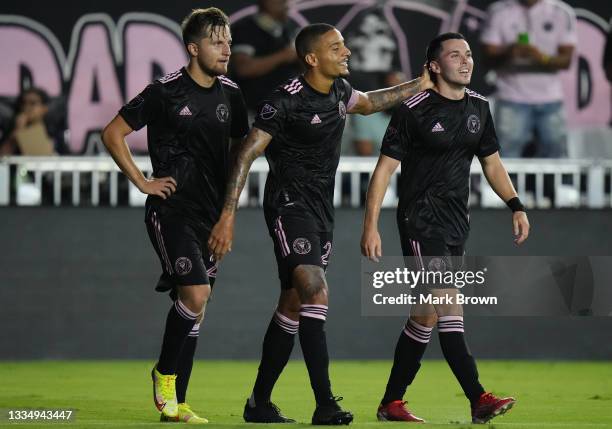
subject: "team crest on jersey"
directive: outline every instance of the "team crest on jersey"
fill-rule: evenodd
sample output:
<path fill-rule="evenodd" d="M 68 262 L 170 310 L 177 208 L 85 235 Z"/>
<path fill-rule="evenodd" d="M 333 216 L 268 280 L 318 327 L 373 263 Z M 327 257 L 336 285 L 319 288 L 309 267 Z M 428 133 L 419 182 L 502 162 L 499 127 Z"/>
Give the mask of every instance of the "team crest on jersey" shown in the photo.
<path fill-rule="evenodd" d="M 260 113 L 260 117 L 264 120 L 268 120 L 272 118 L 273 118 L 277 111 L 277 109 L 270 105 L 269 104 L 265 104 L 262 108 Z"/>
<path fill-rule="evenodd" d="M 479 131 L 480 131 L 480 119 L 478 119 L 478 116 L 474 115 L 470 115 L 467 119 L 467 128 L 470 133 L 475 134 Z"/>
<path fill-rule="evenodd" d="M 346 118 L 346 107 L 343 101 L 340 101 L 338 105 L 339 113 L 339 114 L 343 120 L 344 119 Z"/>
<path fill-rule="evenodd" d="M 223 123 L 227 122 L 227 121 L 229 117 L 229 111 L 228 107 L 224 104 L 219 104 L 216 109 L 216 114 L 219 121 Z"/>
<path fill-rule="evenodd" d="M 192 264 L 190 259 L 186 257 L 179 257 L 175 262 L 175 270 L 177 274 L 182 276 L 186 275 L 191 272 L 192 268 Z"/>
<path fill-rule="evenodd" d="M 298 238 L 296 239 L 295 239 L 292 246 L 294 251 L 298 254 L 303 255 L 310 253 L 311 249 L 311 244 L 309 240 L 305 238 Z"/>

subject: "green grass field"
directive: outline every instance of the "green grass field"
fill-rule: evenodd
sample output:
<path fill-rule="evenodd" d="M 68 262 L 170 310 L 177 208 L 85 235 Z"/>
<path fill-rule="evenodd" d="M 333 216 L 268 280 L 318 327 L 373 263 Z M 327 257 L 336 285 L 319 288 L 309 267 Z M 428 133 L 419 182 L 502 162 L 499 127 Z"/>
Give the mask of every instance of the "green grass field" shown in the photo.
<path fill-rule="evenodd" d="M 51 427 L 58 423 L 8 423 L 6 409 L 41 408 L 76 408 L 76 421 L 62 424 L 71 428 L 106 428 L 167 427 L 169 423 L 160 423 L 151 399 L 150 362 L 138 361 L 41 361 L 37 362 L 0 362 L 0 407 L 3 413 L 0 427 Z M 612 428 L 612 362 L 567 362 L 479 361 L 479 368 L 483 385 L 501 395 L 515 395 L 519 402 L 510 413 L 493 420 L 491 427 L 526 428 Z M 250 390 L 257 368 L 257 362 L 223 361 L 197 361 L 194 368 L 188 399 L 193 408 L 212 422 L 209 426 L 250 427 L 242 422 L 242 408 Z M 470 426 L 468 405 L 445 362 L 427 360 L 407 396 L 411 410 L 428 421 L 427 428 L 450 427 L 456 428 Z M 344 396 L 343 407 L 352 410 L 355 415 L 354 427 L 399 427 L 400 423 L 380 423 L 375 420 L 375 410 L 385 385 L 390 363 L 385 361 L 337 361 L 332 363 L 331 374 L 335 394 Z M 308 423 L 313 410 L 313 399 L 303 362 L 297 360 L 290 363 L 278 383 L 273 398 L 286 415 L 296 418 L 300 423 Z"/>

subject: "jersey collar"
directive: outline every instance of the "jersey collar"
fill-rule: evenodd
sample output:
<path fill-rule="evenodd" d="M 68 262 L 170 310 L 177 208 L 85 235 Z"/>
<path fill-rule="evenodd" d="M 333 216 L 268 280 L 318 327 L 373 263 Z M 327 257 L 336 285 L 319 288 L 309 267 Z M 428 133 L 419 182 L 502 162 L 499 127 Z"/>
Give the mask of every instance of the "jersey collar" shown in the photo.
<path fill-rule="evenodd" d="M 303 74 L 299 76 L 300 83 L 301 82 L 302 82 L 304 86 L 308 88 L 311 92 L 318 96 L 323 97 L 329 97 L 333 92 L 333 83 L 329 93 L 323 93 L 317 90 L 310 85 L 305 78 Z"/>
<path fill-rule="evenodd" d="M 436 91 L 432 89 L 429 89 L 426 91 L 433 95 L 446 102 L 458 104 L 465 102 L 467 100 L 468 96 L 466 92 L 464 92 L 464 97 L 458 100 L 450 99 L 446 97 L 445 97 Z"/>
<path fill-rule="evenodd" d="M 210 86 L 212 87 L 207 88 L 200 85 L 190 76 L 186 69 L 187 68 L 182 66 L 181 71 L 186 81 L 197 90 L 205 93 L 209 93 L 214 90 L 215 90 L 218 85 L 220 84 L 218 78 L 215 78 L 214 84 Z"/>

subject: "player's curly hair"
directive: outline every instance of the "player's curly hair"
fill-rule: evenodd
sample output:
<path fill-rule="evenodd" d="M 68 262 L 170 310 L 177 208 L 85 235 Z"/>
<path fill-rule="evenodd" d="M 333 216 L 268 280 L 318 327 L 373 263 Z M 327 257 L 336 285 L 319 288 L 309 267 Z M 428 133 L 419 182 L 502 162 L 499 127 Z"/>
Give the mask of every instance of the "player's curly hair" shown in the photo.
<path fill-rule="evenodd" d="M 189 15 L 185 17 L 182 23 L 182 37 L 186 48 L 189 43 L 197 43 L 203 38 L 211 36 L 214 31 L 218 31 L 226 26 L 229 26 L 229 19 L 223 11 L 215 7 L 194 9 Z"/>

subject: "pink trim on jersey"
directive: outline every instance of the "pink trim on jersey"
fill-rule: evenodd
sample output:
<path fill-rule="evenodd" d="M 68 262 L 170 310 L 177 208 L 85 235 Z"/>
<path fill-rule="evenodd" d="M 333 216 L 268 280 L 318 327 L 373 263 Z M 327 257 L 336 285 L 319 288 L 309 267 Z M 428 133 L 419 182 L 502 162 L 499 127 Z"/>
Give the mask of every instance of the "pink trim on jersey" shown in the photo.
<path fill-rule="evenodd" d="M 239 87 L 235 82 L 228 78 L 223 75 L 219 75 L 221 76 L 218 76 L 219 80 L 224 84 L 235 88 L 238 89 Z"/>
<path fill-rule="evenodd" d="M 407 104 L 411 102 L 422 95 L 425 94 L 425 91 L 422 91 L 416 94 L 404 101 L 405 104 Z"/>
<path fill-rule="evenodd" d="M 413 108 L 425 99 L 429 97 L 430 95 L 431 94 L 424 92 L 419 98 L 412 101 L 409 100 L 409 101 L 405 103 L 409 108 Z"/>
<path fill-rule="evenodd" d="M 347 106 L 347 111 L 350 111 L 351 108 L 356 105 L 359 100 L 359 92 L 353 89 L 352 90 L 351 95 L 348 102 Z"/>
<path fill-rule="evenodd" d="M 466 88 L 465 92 L 470 96 L 481 99 L 485 101 L 488 101 L 486 97 L 474 91 L 467 88 Z"/>
<path fill-rule="evenodd" d="M 300 92 L 303 87 L 302 83 L 297 79 L 295 79 L 286 85 L 284 87 L 285 90 L 292 94 L 296 94 L 296 93 Z"/>
<path fill-rule="evenodd" d="M 181 77 L 182 75 L 181 69 L 177 71 L 173 72 L 166 75 L 159 79 L 160 83 L 164 84 L 177 79 Z"/>

